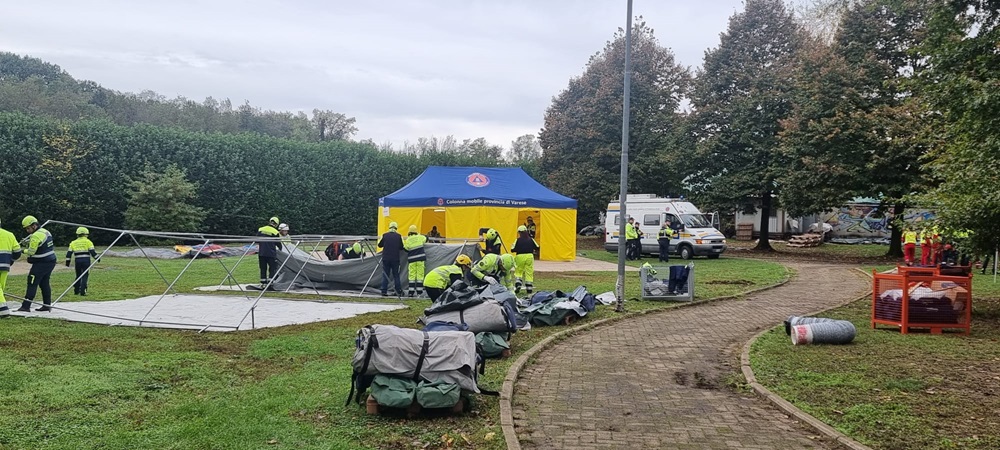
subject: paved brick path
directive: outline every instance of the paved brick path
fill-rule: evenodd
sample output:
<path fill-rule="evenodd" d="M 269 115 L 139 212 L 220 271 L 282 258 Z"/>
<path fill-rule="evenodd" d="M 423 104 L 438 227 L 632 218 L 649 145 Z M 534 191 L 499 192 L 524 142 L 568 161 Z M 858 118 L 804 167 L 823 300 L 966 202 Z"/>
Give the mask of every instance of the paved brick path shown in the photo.
<path fill-rule="evenodd" d="M 513 400 L 513 416 L 519 440 L 525 449 L 629 449 L 744 448 L 749 449 L 836 448 L 836 444 L 821 438 L 816 431 L 794 421 L 762 399 L 727 386 L 727 380 L 739 373 L 739 353 L 743 344 L 762 329 L 776 325 L 790 315 L 803 314 L 859 297 L 868 285 L 862 277 L 847 266 L 800 262 L 786 263 L 799 272 L 787 285 L 736 300 L 727 300 L 657 313 L 622 321 L 573 336 L 541 352 L 536 361 L 525 368 L 515 386 Z"/>

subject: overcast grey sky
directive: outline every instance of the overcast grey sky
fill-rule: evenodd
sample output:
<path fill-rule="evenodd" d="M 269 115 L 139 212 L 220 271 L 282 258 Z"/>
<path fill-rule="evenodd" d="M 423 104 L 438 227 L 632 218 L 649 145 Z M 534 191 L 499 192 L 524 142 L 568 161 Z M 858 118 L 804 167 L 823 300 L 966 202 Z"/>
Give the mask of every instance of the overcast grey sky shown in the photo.
<path fill-rule="evenodd" d="M 424 136 L 486 137 L 490 142 L 507 146 L 519 135 L 538 132 L 551 99 L 566 87 L 570 78 L 581 74 L 589 56 L 600 50 L 626 19 L 626 0 L 542 0 L 354 1 L 178 0 L 166 2 L 94 0 L 82 1 L 51 0 L 27 1 L 4 0 L 0 20 L 0 49 L 57 63 L 78 79 L 89 79 L 114 90 L 136 92 L 149 89 L 172 98 L 179 95 L 200 101 L 208 95 L 275 110 L 331 109 L 357 118 L 358 138 L 398 144 Z M 730 16 L 743 9 L 741 0 L 634 0 L 634 15 L 642 15 L 663 45 L 672 49 L 681 65 L 699 66 L 705 50 L 716 46 Z"/>

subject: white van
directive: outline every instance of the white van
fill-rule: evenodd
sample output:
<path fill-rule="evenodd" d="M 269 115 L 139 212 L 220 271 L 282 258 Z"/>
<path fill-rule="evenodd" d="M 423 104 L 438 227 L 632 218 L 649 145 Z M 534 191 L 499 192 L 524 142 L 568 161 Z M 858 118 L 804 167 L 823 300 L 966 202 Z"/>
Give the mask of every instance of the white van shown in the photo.
<path fill-rule="evenodd" d="M 659 254 L 659 246 L 657 236 L 661 225 L 669 215 L 675 224 L 678 220 L 684 225 L 678 236 L 670 240 L 670 254 L 679 255 L 683 259 L 689 259 L 695 256 L 706 256 L 712 259 L 718 258 L 726 249 L 726 241 L 724 235 L 711 224 L 715 216 L 702 214 L 693 204 L 682 199 L 661 198 L 651 194 L 628 194 L 627 199 L 627 212 L 629 216 L 635 218 L 635 222 L 644 234 L 641 240 L 643 254 Z M 608 203 L 605 219 L 605 249 L 610 252 L 617 252 L 618 246 L 620 206 L 618 201 Z"/>

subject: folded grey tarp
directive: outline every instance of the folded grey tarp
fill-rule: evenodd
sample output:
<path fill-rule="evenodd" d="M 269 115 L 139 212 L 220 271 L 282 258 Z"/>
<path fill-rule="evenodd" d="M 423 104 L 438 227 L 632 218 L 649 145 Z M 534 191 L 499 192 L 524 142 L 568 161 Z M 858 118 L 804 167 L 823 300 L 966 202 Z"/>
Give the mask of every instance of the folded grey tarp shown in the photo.
<path fill-rule="evenodd" d="M 478 393 L 480 392 L 476 384 L 476 371 L 477 355 L 475 335 L 469 332 L 443 331 L 426 333 L 418 330 L 400 328 L 389 325 L 372 325 L 359 331 L 352 363 L 356 375 L 368 376 L 382 374 L 411 379 L 422 379 L 432 382 L 440 382 L 459 385 L 464 391 Z M 361 385 L 358 393 L 363 393 L 366 386 Z"/>
<path fill-rule="evenodd" d="M 284 267 L 278 274 L 271 286 L 276 290 L 282 290 L 298 288 L 328 290 L 362 290 L 367 285 L 367 292 L 379 292 L 382 280 L 381 254 L 357 259 L 336 261 L 320 260 L 299 249 L 293 249 L 291 255 Z M 458 254 L 466 254 L 475 261 L 479 259 L 478 244 L 474 242 L 465 244 L 425 243 L 426 258 L 425 271 L 429 271 L 439 266 L 453 264 Z M 407 265 L 405 252 L 401 252 L 400 261 L 400 279 L 403 290 L 407 289 Z M 282 249 L 277 254 L 279 263 L 285 260 L 289 253 Z M 391 279 L 389 289 L 394 289 Z"/>
<path fill-rule="evenodd" d="M 459 311 L 449 311 L 421 317 L 417 321 L 424 325 L 434 321 L 464 323 L 468 325 L 469 331 L 473 333 L 488 332 L 505 333 L 517 330 L 517 323 L 515 318 L 508 318 L 502 301 L 490 299 Z"/>

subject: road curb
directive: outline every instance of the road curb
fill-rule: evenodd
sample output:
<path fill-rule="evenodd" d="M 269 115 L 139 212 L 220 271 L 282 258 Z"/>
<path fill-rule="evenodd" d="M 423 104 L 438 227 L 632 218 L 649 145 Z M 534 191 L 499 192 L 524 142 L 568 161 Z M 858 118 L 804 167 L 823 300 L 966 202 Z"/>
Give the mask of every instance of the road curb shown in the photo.
<path fill-rule="evenodd" d="M 522 369 L 534 355 L 547 348 L 554 342 L 582 331 L 588 330 L 603 325 L 655 313 L 665 313 L 678 308 L 684 308 L 714 302 L 739 298 L 776 288 L 786 284 L 797 274 L 789 267 L 782 264 L 786 269 L 788 275 L 779 282 L 775 284 L 733 295 L 682 303 L 670 307 L 623 314 L 618 316 L 606 318 L 580 325 L 554 334 L 542 340 L 520 355 L 507 371 L 500 392 L 499 402 L 501 427 L 508 450 L 522 450 L 514 426 L 512 403 L 514 384 L 519 377 Z"/>
<path fill-rule="evenodd" d="M 774 329 L 770 328 L 761 331 L 744 344 L 740 358 L 742 372 L 749 386 L 760 396 L 773 404 L 786 413 L 807 424 L 826 436 L 844 446 L 853 450 L 872 450 L 871 448 L 853 439 L 848 436 L 800 409 L 781 397 L 773 393 L 757 381 L 750 363 L 750 350 L 755 340 Z M 833 306 L 808 313 L 807 316 L 813 316 L 829 310 L 841 307 L 866 298 L 871 295 L 871 290 L 859 297 L 849 300 Z M 871 278 L 871 274 L 861 269 L 854 269 L 862 274 Z"/>

